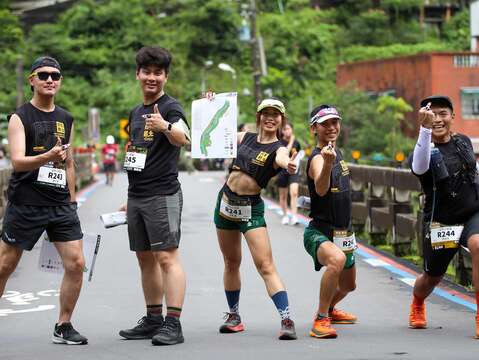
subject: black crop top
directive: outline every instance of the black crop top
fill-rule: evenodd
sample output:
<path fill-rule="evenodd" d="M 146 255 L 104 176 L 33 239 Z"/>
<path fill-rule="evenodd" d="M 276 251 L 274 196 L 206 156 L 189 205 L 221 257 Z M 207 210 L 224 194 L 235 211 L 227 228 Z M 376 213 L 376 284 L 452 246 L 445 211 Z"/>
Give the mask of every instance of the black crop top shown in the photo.
<path fill-rule="evenodd" d="M 231 171 L 239 170 L 249 175 L 256 180 L 257 184 L 262 188 L 266 187 L 270 179 L 276 175 L 281 169 L 281 168 L 274 169 L 274 164 L 277 149 L 283 146 L 280 140 L 266 144 L 259 143 L 257 140 L 257 133 L 246 133 L 238 148 L 237 155 L 233 162 Z"/>

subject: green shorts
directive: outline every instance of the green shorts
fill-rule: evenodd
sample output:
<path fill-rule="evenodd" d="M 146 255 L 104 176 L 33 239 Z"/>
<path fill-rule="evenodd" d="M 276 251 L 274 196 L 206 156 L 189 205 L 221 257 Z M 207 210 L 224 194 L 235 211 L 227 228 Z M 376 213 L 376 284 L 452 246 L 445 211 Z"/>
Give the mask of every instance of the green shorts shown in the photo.
<path fill-rule="evenodd" d="M 323 242 L 328 241 L 332 241 L 320 231 L 314 227 L 310 225 L 305 229 L 304 234 L 304 245 L 305 249 L 309 255 L 313 258 L 314 265 L 316 271 L 320 271 L 320 270 L 323 265 L 318 262 L 317 255 L 317 251 L 319 247 Z M 346 261 L 343 269 L 348 269 L 352 268 L 355 264 L 355 259 L 354 252 L 346 253 Z"/>
<path fill-rule="evenodd" d="M 264 216 L 264 208 L 265 210 L 264 201 L 258 196 L 254 198 L 258 199 L 252 203 L 251 215 L 251 219 L 248 221 L 234 221 L 221 216 L 219 211 L 220 207 L 220 203 L 224 192 L 226 192 L 230 196 L 231 192 L 226 186 L 219 192 L 217 199 L 216 207 L 214 213 L 214 221 L 217 229 L 232 230 L 238 230 L 243 234 L 250 230 L 262 227 L 266 227 L 266 224 Z"/>

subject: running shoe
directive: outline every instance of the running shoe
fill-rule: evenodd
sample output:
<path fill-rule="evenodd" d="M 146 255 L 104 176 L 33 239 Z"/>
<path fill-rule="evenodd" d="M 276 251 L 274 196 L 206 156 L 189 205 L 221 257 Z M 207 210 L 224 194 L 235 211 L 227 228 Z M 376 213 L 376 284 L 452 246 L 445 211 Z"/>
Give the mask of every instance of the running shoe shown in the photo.
<path fill-rule="evenodd" d="M 298 218 L 296 218 L 298 217 L 294 215 L 290 218 L 289 222 L 290 223 L 288 224 L 293 226 L 298 224 L 299 222 Z"/>
<path fill-rule="evenodd" d="M 317 317 L 314 322 L 313 326 L 309 334 L 310 334 L 311 337 L 322 338 L 336 338 L 337 334 L 335 329 L 331 327 L 331 319 L 328 317 Z"/>
<path fill-rule="evenodd" d="M 330 313 L 329 311 L 329 316 L 331 319 L 331 323 L 336 324 L 353 324 L 357 321 L 357 317 L 356 316 L 352 314 L 336 308 L 332 308 L 334 309 Z"/>
<path fill-rule="evenodd" d="M 423 329 L 427 327 L 426 317 L 426 313 L 425 304 L 423 303 L 424 304 L 420 305 L 411 304 L 410 308 L 409 323 L 409 327 L 415 329 Z"/>
<path fill-rule="evenodd" d="M 244 331 L 244 326 L 241 321 L 240 315 L 236 313 L 225 313 L 224 317 L 225 321 L 220 327 L 219 332 L 222 333 L 235 333 L 239 332 Z"/>
<path fill-rule="evenodd" d="M 289 217 L 286 215 L 282 217 L 281 224 L 284 225 L 288 225 L 289 223 Z"/>
<path fill-rule="evenodd" d="M 54 331 L 52 339 L 53 343 L 57 344 L 78 345 L 83 345 L 88 343 L 88 339 L 80 334 L 79 332 L 75 330 L 70 322 L 66 322 L 59 325 L 55 323 Z"/>
<path fill-rule="evenodd" d="M 156 334 L 163 324 L 164 321 L 163 316 L 154 317 L 150 316 L 144 316 L 138 321 L 138 325 L 130 329 L 120 330 L 119 335 L 126 339 L 131 340 L 150 339 Z"/>
<path fill-rule="evenodd" d="M 181 324 L 178 318 L 169 316 L 166 316 L 165 320 L 162 327 L 159 330 L 156 335 L 152 336 L 152 345 L 173 345 L 185 342 L 183 337 Z"/>
<path fill-rule="evenodd" d="M 479 314 L 476 314 L 476 339 L 479 339 Z"/>
<path fill-rule="evenodd" d="M 290 319 L 288 317 L 287 319 L 283 319 L 281 322 L 281 329 L 279 337 L 279 340 L 296 340 L 297 338 L 294 322 Z"/>

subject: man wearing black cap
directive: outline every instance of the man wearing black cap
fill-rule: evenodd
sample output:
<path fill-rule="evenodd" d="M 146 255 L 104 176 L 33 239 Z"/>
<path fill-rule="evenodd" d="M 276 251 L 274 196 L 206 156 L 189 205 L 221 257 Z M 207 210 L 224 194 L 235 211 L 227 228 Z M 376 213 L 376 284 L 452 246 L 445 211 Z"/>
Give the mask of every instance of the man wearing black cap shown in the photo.
<path fill-rule="evenodd" d="M 75 197 L 75 176 L 73 155 L 69 145 L 73 140 L 73 118 L 68 112 L 54 104 L 54 98 L 60 87 L 62 78 L 60 64 L 53 58 L 44 56 L 36 59 L 32 65 L 29 80 L 33 93 L 31 101 L 18 108 L 9 121 L 8 134 L 13 170 L 8 189 L 8 203 L 4 217 L 2 239 L 0 243 L 0 297 L 4 291 L 7 280 L 15 269 L 24 250 L 31 250 L 45 230 L 62 258 L 65 271 L 60 291 L 60 312 L 58 322 L 55 326 L 52 341 L 56 343 L 76 345 L 87 343 L 87 339 L 76 331 L 70 322 L 82 285 L 84 262 L 82 247 L 82 235 Z"/>
<path fill-rule="evenodd" d="M 425 201 L 422 232 L 423 242 L 424 271 L 415 281 L 409 319 L 409 327 L 419 329 L 427 327 L 424 299 L 430 295 L 445 273 L 450 262 L 460 247 L 467 247 L 471 253 L 473 272 L 473 283 L 476 293 L 476 302 L 479 303 L 479 182 L 472 144 L 467 136 L 451 132 L 451 125 L 454 118 L 453 105 L 448 97 L 440 95 L 427 97 L 421 101 L 421 108 L 418 115 L 421 125 L 417 142 L 413 153 L 409 159 L 412 171 L 419 179 L 426 197 Z M 476 314 L 476 338 L 479 338 L 479 315 Z"/>

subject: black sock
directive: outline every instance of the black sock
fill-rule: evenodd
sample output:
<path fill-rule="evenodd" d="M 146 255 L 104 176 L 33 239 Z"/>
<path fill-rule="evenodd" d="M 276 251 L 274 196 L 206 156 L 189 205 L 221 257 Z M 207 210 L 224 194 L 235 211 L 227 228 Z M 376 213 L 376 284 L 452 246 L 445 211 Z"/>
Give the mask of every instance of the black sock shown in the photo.
<path fill-rule="evenodd" d="M 161 304 L 157 305 L 147 305 L 147 316 L 150 317 L 157 317 L 162 316 L 162 313 L 163 305 Z"/>

